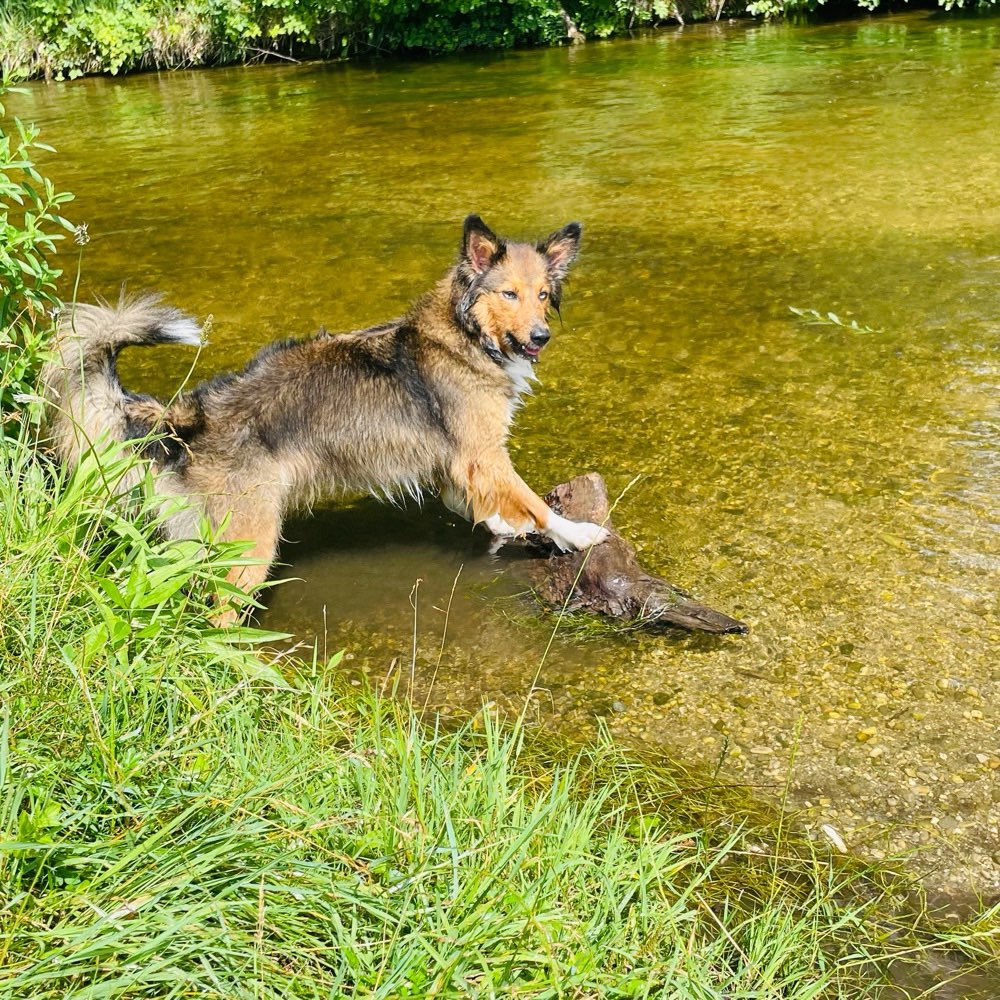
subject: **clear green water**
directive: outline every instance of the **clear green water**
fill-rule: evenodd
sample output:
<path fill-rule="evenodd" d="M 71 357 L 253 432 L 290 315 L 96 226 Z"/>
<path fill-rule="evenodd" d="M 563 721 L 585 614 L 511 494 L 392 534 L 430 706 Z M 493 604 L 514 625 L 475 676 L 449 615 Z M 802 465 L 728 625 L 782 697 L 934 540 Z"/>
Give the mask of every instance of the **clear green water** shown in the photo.
<path fill-rule="evenodd" d="M 487 556 L 485 539 L 454 523 L 435 502 L 398 512 L 366 500 L 332 505 L 289 525 L 284 575 L 301 578 L 275 590 L 265 623 L 352 653 L 371 676 L 412 678 L 419 698 L 437 706 L 477 707 L 483 698 L 583 733 L 603 717 L 613 732 L 722 769 L 721 774 L 808 808 L 807 822 L 834 825 L 851 848 L 874 854 L 919 845 L 935 887 L 996 893 L 1000 884 L 1000 617 L 998 349 L 1000 345 L 1000 20 L 944 21 L 919 14 L 821 27 L 711 26 L 586 47 L 361 67 L 298 65 L 167 74 L 34 87 L 10 109 L 37 122 L 60 154 L 46 169 L 77 195 L 72 217 L 89 225 L 81 295 L 151 288 L 214 324 L 198 375 L 237 365 L 273 337 L 363 326 L 396 315 L 449 266 L 464 215 L 473 210 L 510 235 L 542 235 L 574 218 L 585 223 L 584 251 L 564 304 L 564 323 L 541 363 L 542 387 L 518 420 L 513 451 L 524 477 L 541 490 L 579 471 L 598 469 L 616 492 L 639 475 L 615 515 L 649 567 L 753 625 L 749 638 L 557 637 L 545 657 L 552 621 L 534 622 L 505 560 Z M 186 373 L 190 357 L 164 348 L 124 364 L 130 384 L 166 392 Z M 880 332 L 803 326 L 788 307 L 828 309 Z M 459 570 L 443 654 L 439 653 L 450 592 Z M 409 597 L 418 578 L 416 628 Z"/>

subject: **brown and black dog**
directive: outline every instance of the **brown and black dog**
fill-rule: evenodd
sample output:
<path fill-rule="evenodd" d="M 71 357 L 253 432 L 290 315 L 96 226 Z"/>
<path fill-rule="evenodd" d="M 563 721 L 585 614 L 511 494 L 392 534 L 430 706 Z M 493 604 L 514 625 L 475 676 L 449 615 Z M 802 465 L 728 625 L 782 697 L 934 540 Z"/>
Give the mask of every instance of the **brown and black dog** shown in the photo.
<path fill-rule="evenodd" d="M 252 540 L 261 565 L 240 568 L 231 578 L 245 589 L 263 582 L 276 552 L 285 511 L 346 489 L 391 496 L 436 487 L 447 507 L 499 534 L 545 533 L 561 549 L 582 549 L 605 540 L 608 531 L 596 524 L 570 521 L 551 511 L 514 470 L 506 446 L 513 416 L 534 375 L 533 367 L 550 336 L 548 317 L 559 305 L 563 281 L 578 252 L 581 228 L 573 222 L 536 244 L 509 241 L 494 234 L 476 214 L 466 218 L 458 263 L 400 319 L 357 332 L 278 342 L 261 350 L 241 372 L 222 375 L 167 403 L 122 389 L 116 370 L 116 356 L 125 346 L 164 343 L 199 344 L 201 333 L 195 321 L 149 297 L 121 301 L 116 307 L 80 305 L 63 315 L 57 340 L 58 356 L 44 371 L 53 440 L 61 460 L 72 467 L 98 441 L 134 441 L 153 468 L 158 494 L 183 500 L 165 521 L 169 538 L 198 538 L 207 523 L 220 538 Z"/>

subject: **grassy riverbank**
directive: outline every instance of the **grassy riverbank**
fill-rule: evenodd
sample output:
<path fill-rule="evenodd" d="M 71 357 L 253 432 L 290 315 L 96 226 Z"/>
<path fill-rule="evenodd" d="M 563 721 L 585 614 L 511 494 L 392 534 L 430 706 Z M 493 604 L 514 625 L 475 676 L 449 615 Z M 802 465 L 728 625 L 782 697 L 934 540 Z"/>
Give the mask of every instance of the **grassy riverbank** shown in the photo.
<path fill-rule="evenodd" d="M 0 401 L 0 998 L 440 996 L 786 998 L 877 996 L 880 973 L 942 944 L 977 963 L 996 958 L 996 913 L 945 931 L 922 912 L 910 881 L 827 854 L 750 795 L 604 743 L 577 749 L 536 737 L 514 721 L 502 728 L 486 714 L 453 728 L 353 687 L 336 662 L 278 660 L 264 651 L 267 635 L 211 629 L 206 599 L 239 552 L 200 552 L 193 544 L 158 541 L 155 504 L 112 496 L 125 455 L 104 454 L 67 477 L 51 466 L 39 441 L 34 379 L 53 323 L 55 251 L 71 229 L 60 218 L 66 201 L 33 168 L 31 131 L 14 126 L 0 141 Z"/>

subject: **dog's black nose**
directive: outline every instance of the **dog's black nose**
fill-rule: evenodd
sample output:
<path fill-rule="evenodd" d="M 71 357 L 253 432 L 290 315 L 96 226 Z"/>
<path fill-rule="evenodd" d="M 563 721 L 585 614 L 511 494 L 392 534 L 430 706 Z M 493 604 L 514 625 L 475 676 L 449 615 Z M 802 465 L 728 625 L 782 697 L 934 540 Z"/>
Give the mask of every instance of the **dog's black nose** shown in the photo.
<path fill-rule="evenodd" d="M 543 327 L 537 327 L 532 330 L 530 338 L 532 343 L 540 347 L 545 345 L 549 340 L 551 335 L 548 329 Z"/>

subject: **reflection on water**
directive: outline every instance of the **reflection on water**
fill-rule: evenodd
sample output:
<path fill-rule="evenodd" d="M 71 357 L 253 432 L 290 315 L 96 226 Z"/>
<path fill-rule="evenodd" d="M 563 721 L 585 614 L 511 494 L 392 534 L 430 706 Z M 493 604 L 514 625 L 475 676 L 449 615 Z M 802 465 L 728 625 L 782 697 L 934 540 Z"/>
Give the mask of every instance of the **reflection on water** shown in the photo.
<path fill-rule="evenodd" d="M 754 626 L 749 638 L 558 638 L 543 659 L 553 622 L 532 620 L 508 565 L 434 502 L 398 513 L 362 500 L 289 525 L 287 582 L 275 591 L 266 624 L 347 648 L 372 675 L 412 671 L 418 695 L 436 705 L 476 707 L 483 698 L 518 707 L 530 696 L 540 717 L 583 731 L 601 714 L 616 734 L 663 746 L 735 777 L 780 790 L 869 855 L 921 845 L 942 889 L 997 891 L 1000 881 L 997 704 L 1000 682 L 997 353 L 1000 336 L 1000 71 L 997 20 L 943 21 L 917 14 L 819 27 L 716 25 L 579 48 L 361 66 L 305 65 L 167 74 L 34 87 L 11 108 L 38 123 L 61 154 L 47 169 L 78 195 L 73 218 L 90 224 L 82 293 L 114 295 L 122 278 L 212 320 L 212 341 L 196 365 L 199 375 L 237 364 L 274 336 L 357 327 L 396 315 L 447 268 L 467 211 L 514 235 L 541 235 L 574 218 L 585 222 L 584 250 L 541 370 L 544 386 L 519 418 L 514 457 L 529 482 L 542 489 L 581 470 L 599 469 L 615 492 L 641 473 L 615 514 L 648 566 Z M 191 358 L 176 349 L 127 360 L 130 380 L 164 392 L 186 373 Z M 856 318 L 879 333 L 800 324 L 789 305 Z"/>

